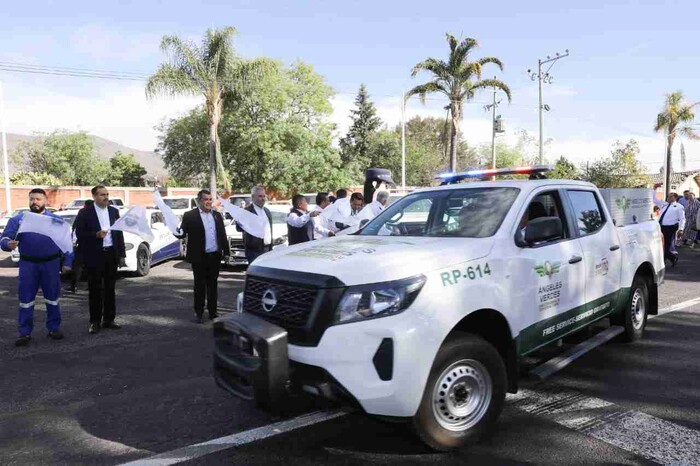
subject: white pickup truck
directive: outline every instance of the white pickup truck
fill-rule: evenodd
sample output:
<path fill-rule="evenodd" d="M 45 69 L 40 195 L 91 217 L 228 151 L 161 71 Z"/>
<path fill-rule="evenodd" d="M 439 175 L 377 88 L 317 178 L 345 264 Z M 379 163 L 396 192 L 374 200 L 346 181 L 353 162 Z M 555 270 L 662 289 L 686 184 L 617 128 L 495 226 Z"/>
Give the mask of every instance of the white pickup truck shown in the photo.
<path fill-rule="evenodd" d="M 243 295 L 238 297 L 239 311 L 214 322 L 216 383 L 236 395 L 266 406 L 283 406 L 288 392 L 304 392 L 352 403 L 369 414 L 392 419 L 405 418 L 428 446 L 446 451 L 475 441 L 494 427 L 503 406 L 506 392 L 517 392 L 520 358 L 606 317 L 624 328 L 621 338 L 629 342 L 642 337 L 648 315 L 658 313 L 658 287 L 662 282 L 665 268 L 659 224 L 646 212 L 629 225 L 616 226 L 600 192 L 591 184 L 570 180 L 538 180 L 479 182 L 449 185 L 415 191 L 396 201 L 357 234 L 301 244 L 267 253 L 249 267 Z M 623 199 L 617 203 L 625 210 L 630 203 Z"/>

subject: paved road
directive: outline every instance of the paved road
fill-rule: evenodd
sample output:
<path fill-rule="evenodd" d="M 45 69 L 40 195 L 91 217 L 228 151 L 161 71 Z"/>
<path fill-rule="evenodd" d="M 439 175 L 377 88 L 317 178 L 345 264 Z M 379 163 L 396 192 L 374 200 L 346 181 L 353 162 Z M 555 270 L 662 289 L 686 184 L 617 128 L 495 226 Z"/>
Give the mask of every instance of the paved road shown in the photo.
<path fill-rule="evenodd" d="M 36 313 L 34 339 L 28 348 L 14 349 L 16 309 L 16 270 L 4 254 L 0 259 L 0 386 L 0 462 L 4 464 L 117 464 L 238 433 L 233 441 L 251 437 L 250 431 L 279 421 L 216 389 L 211 377 L 211 324 L 191 324 L 191 273 L 187 264 L 175 260 L 155 267 L 147 278 L 126 277 L 118 281 L 118 320 L 125 328 L 89 336 L 85 284 L 77 295 L 63 297 L 65 341 L 53 342 L 44 337 L 42 310 Z M 462 463 L 469 460 L 481 464 L 607 464 L 694 463 L 700 456 L 691 456 L 700 443 L 700 344 L 700 304 L 650 320 L 645 340 L 631 345 L 612 343 L 599 347 L 544 383 L 525 382 L 525 390 L 509 398 L 496 435 L 474 448 L 446 455 L 432 453 L 416 442 L 404 426 L 379 423 L 354 413 L 200 457 L 189 464 L 259 464 Z M 700 296 L 696 263 L 700 265 L 700 252 L 685 251 L 677 268 L 670 270 L 661 294 L 662 308 Z M 243 270 L 224 270 L 220 287 L 220 307 L 232 312 L 236 293 L 242 288 Z"/>

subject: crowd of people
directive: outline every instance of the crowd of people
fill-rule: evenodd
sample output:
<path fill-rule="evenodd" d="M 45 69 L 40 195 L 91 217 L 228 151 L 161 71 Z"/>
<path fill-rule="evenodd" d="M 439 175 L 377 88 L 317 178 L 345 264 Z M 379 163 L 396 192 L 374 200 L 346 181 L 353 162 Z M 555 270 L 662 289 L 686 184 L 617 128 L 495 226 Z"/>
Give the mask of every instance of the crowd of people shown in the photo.
<path fill-rule="evenodd" d="M 88 333 L 95 335 L 103 329 L 118 330 L 122 327 L 116 320 L 116 281 L 118 268 L 124 266 L 126 254 L 123 232 L 112 228 L 120 217 L 119 210 L 109 204 L 109 193 L 106 187 L 99 185 L 91 189 L 93 200 L 85 204 L 76 217 L 72 229 L 75 246 L 71 252 L 65 252 L 48 236 L 35 232 L 19 231 L 25 214 L 21 212 L 10 219 L 0 238 L 0 249 L 9 252 L 19 248 L 18 321 L 18 337 L 14 344 L 20 348 L 29 345 L 34 325 L 34 311 L 36 295 L 41 288 L 47 310 L 46 325 L 49 339 L 62 340 L 60 306 L 61 274 L 73 273 L 71 287 L 73 291 L 80 272 L 72 269 L 74 265 L 86 268 L 88 279 Z M 210 319 L 217 318 L 218 280 L 222 258 L 230 254 L 223 216 L 214 206 L 215 200 L 210 190 L 202 190 L 197 194 L 198 206 L 183 215 L 175 236 L 186 242 L 186 261 L 191 264 L 194 282 L 194 322 L 202 324 L 205 306 Z M 294 195 L 287 220 L 289 246 L 334 236 L 378 215 L 386 206 L 389 196 L 387 191 L 378 191 L 375 200 L 366 205 L 362 192 L 349 193 L 347 189 L 338 189 L 335 194 L 324 192 L 316 194 L 316 207 L 309 213 L 307 198 L 302 195 Z M 244 207 L 249 213 L 266 218 L 262 231 L 246 231 L 245 226 L 237 222 L 237 228 L 243 232 L 245 255 L 250 265 L 261 255 L 272 250 L 272 214 L 266 207 L 267 195 L 264 186 L 255 186 L 251 192 L 251 204 Z M 63 224 L 64 220 L 47 209 L 47 192 L 36 187 L 29 192 L 29 213 L 51 217 L 56 222 Z"/>
<path fill-rule="evenodd" d="M 669 193 L 665 202 L 660 201 L 654 197 L 654 214 L 659 221 L 664 239 L 664 259 L 670 261 L 674 267 L 678 260 L 677 246 L 685 246 L 693 249 L 696 243 L 700 242 L 698 217 L 700 212 L 700 202 L 692 191 L 685 190 L 682 197 L 673 192 Z"/>

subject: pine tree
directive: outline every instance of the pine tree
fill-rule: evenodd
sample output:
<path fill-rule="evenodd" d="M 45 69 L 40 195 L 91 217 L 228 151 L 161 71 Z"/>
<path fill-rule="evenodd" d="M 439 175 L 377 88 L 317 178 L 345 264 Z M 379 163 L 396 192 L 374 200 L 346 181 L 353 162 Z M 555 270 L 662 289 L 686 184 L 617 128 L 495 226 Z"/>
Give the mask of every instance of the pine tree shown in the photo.
<path fill-rule="evenodd" d="M 340 141 L 341 155 L 343 163 L 356 165 L 358 169 L 364 170 L 368 162 L 371 136 L 375 134 L 380 128 L 382 124 L 381 119 L 377 116 L 374 104 L 369 98 L 366 87 L 362 83 L 355 101 L 355 109 L 351 110 L 351 117 L 353 122 L 346 136 Z"/>

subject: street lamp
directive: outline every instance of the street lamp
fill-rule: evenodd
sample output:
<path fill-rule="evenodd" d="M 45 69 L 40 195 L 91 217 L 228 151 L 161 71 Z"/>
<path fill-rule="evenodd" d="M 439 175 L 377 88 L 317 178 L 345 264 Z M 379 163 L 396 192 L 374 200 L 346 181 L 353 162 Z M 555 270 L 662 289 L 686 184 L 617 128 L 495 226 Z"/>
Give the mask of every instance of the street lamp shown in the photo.
<path fill-rule="evenodd" d="M 2 82 L 0 82 L 0 128 L 2 143 L 3 158 L 4 178 L 5 192 L 6 208 L 8 215 L 11 211 L 11 190 L 9 178 L 9 167 L 7 150 L 6 129 L 5 131 L 6 123 L 6 116 L 4 108 L 4 98 L 2 88 Z"/>

